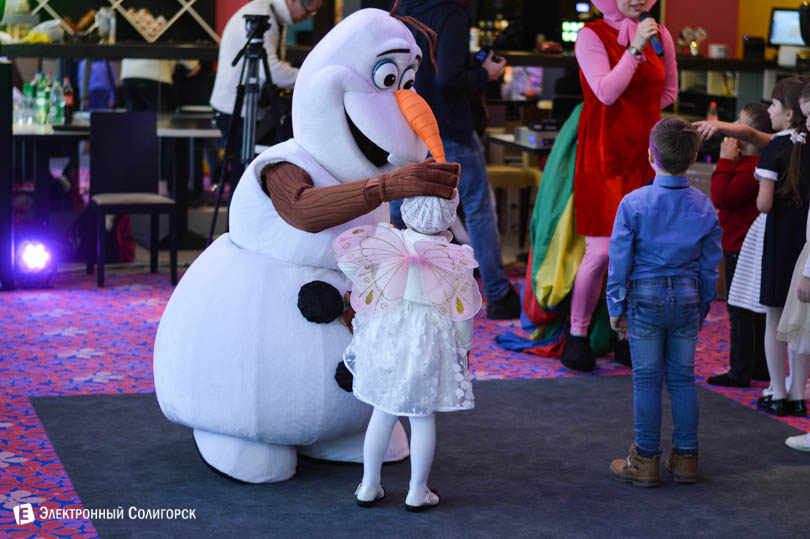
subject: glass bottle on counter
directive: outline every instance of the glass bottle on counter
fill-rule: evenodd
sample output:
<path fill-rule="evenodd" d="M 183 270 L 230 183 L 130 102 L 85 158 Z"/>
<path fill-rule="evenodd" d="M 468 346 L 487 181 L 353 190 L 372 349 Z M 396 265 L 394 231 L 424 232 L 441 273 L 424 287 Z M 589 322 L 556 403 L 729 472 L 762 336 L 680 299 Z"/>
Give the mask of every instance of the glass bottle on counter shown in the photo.
<path fill-rule="evenodd" d="M 51 89 L 49 99 L 48 123 L 52 125 L 63 125 L 65 122 L 65 117 L 64 113 L 65 103 L 63 90 L 58 81 L 55 81 Z"/>
<path fill-rule="evenodd" d="M 75 94 L 69 77 L 64 77 L 63 82 L 64 110 L 64 119 L 66 124 L 71 124 L 74 110 L 75 110 Z"/>
<path fill-rule="evenodd" d="M 46 86 L 40 83 L 37 86 L 35 90 L 35 98 L 34 123 L 40 125 L 46 125 L 48 120 L 49 110 L 49 97 Z M 41 81 L 45 81 L 42 77 Z"/>
<path fill-rule="evenodd" d="M 711 121 L 715 121 L 719 120 L 719 116 L 717 104 L 715 101 L 711 101 L 706 116 L 706 120 Z"/>
<path fill-rule="evenodd" d="M 35 89 L 33 84 L 29 83 L 25 83 L 23 86 L 23 97 L 22 106 L 19 123 L 27 125 L 34 123 L 35 109 Z"/>

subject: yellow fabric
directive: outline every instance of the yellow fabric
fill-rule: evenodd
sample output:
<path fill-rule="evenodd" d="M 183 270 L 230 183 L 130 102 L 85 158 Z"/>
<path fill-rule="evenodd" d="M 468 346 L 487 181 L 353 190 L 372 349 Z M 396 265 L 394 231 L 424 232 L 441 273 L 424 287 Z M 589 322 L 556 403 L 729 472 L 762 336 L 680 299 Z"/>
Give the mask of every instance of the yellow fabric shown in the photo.
<path fill-rule="evenodd" d="M 562 302 L 572 289 L 577 272 L 585 251 L 585 242 L 583 237 L 576 234 L 576 222 L 572 194 L 569 198 L 564 211 L 559 220 L 548 249 L 539 269 L 534 276 L 534 290 L 539 306 L 544 309 L 554 308 Z"/>

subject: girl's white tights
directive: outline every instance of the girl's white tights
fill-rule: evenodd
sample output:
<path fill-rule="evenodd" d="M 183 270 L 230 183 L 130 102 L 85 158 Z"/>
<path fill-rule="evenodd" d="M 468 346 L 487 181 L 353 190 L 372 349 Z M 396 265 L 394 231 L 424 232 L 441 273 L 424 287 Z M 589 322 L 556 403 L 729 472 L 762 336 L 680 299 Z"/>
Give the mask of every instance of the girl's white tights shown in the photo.
<path fill-rule="evenodd" d="M 422 417 L 409 417 L 411 429 L 410 451 L 411 467 L 411 478 L 409 487 L 410 491 L 427 492 L 427 482 L 435 450 L 435 414 Z M 389 414 L 375 407 L 365 434 L 364 443 L 364 471 L 362 483 L 367 486 L 375 486 L 380 484 L 381 468 L 392 431 L 397 419 L 396 415 Z"/>
<path fill-rule="evenodd" d="M 787 345 L 783 342 L 778 340 L 776 336 L 779 322 L 783 309 L 779 307 L 766 307 L 765 349 L 766 359 L 772 387 L 774 400 L 785 399 L 787 395 L 785 383 L 786 373 Z"/>
<path fill-rule="evenodd" d="M 787 399 L 792 400 L 804 400 L 805 396 L 805 387 L 808 376 L 810 373 L 810 355 L 806 354 L 796 354 L 792 355 L 794 359 L 791 365 L 791 381 Z"/>

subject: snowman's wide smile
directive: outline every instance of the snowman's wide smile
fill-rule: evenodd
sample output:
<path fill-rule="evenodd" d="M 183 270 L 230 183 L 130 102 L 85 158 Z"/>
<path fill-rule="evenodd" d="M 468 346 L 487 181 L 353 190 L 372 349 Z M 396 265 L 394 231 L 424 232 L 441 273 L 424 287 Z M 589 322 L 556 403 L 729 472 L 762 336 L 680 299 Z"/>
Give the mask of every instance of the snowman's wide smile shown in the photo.
<path fill-rule="evenodd" d="M 349 115 L 344 108 L 344 111 L 350 131 L 357 145 L 361 152 L 366 158 L 370 162 L 375 166 L 379 168 L 385 166 L 388 162 L 389 153 L 374 143 L 354 124 Z"/>

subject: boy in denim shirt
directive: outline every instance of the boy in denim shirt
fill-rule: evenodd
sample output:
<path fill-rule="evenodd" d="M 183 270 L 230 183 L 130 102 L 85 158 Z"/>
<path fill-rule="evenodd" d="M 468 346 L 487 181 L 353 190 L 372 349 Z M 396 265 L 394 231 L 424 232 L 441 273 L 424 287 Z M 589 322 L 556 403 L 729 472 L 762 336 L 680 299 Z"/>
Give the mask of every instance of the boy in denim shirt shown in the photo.
<path fill-rule="evenodd" d="M 716 213 L 709 198 L 689 185 L 685 172 L 695 161 L 700 140 L 698 132 L 685 119 L 667 116 L 655 125 L 650 136 L 650 161 L 657 174 L 652 184 L 638 189 L 624 197 L 618 208 L 610 241 L 607 299 L 612 329 L 629 335 L 633 373 L 634 397 L 634 440 L 628 458 L 613 460 L 609 471 L 615 479 L 639 486 L 656 486 L 659 482 L 661 402 L 662 385 L 665 375 L 671 399 L 674 428 L 672 438 L 673 448 L 665 466 L 677 482 L 694 483 L 697 477 L 698 445 L 698 406 L 694 375 L 694 358 L 698 334 L 716 292 L 717 267 L 722 257 L 721 231 Z"/>

